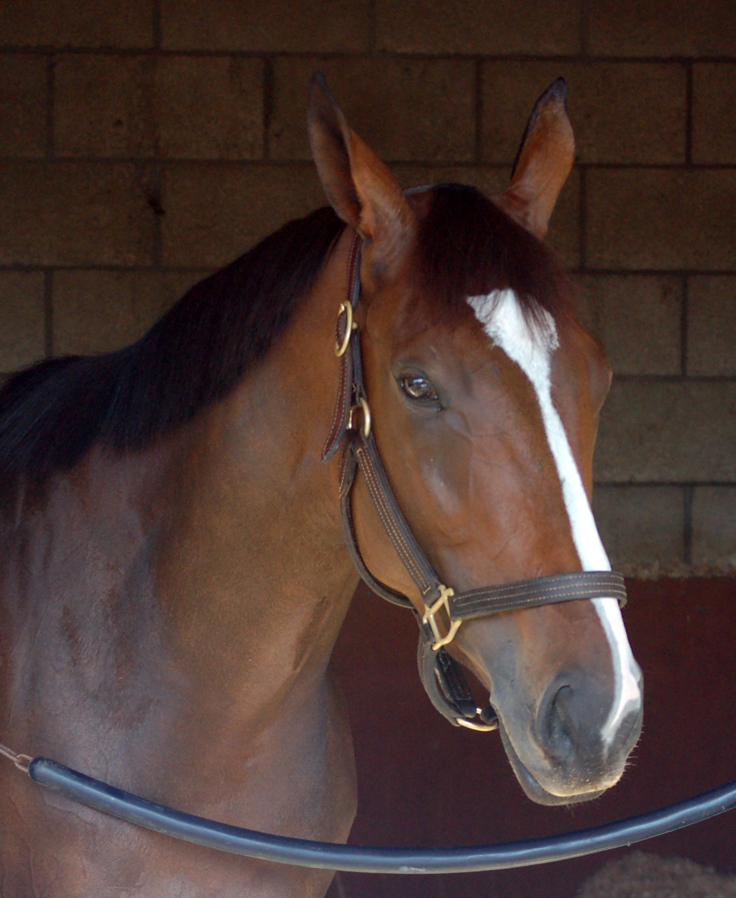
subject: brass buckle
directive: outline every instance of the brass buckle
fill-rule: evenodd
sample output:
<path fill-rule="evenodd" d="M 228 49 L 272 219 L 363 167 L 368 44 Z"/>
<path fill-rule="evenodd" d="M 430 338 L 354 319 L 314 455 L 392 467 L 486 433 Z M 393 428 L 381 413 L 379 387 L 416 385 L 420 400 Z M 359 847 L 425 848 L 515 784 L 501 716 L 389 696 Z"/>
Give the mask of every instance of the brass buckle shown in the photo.
<path fill-rule="evenodd" d="M 361 410 L 363 415 L 362 430 L 364 438 L 368 439 L 371 429 L 371 415 L 369 406 L 365 397 L 361 396 L 358 400 L 358 404 L 351 407 L 348 420 L 348 430 L 356 429 L 354 419 L 354 413 Z"/>
<path fill-rule="evenodd" d="M 462 622 L 462 619 L 453 620 L 450 610 L 449 603 L 449 598 L 455 594 L 453 589 L 440 584 L 439 588 L 440 592 L 440 597 L 433 603 L 431 607 L 425 605 L 425 611 L 422 619 L 424 624 L 429 623 L 435 637 L 435 641 L 432 646 L 433 651 L 437 651 L 440 648 L 450 643 L 454 638 Z M 437 613 L 443 606 L 449 621 L 449 629 L 447 635 L 442 637 L 435 619 Z"/>
<path fill-rule="evenodd" d="M 357 323 L 353 321 L 353 308 L 351 302 L 342 302 L 338 314 L 338 321 L 344 311 L 347 316 L 345 334 L 341 343 L 335 343 L 335 355 L 339 358 L 343 356 L 347 350 L 351 339 L 352 332 L 357 329 Z"/>

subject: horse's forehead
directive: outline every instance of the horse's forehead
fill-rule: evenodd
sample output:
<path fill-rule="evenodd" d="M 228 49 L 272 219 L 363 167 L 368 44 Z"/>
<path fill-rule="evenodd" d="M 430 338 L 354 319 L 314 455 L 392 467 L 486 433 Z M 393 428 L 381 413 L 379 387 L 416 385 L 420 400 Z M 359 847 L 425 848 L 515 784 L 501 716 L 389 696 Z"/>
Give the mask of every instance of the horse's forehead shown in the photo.
<path fill-rule="evenodd" d="M 518 364 L 535 385 L 549 380 L 552 354 L 560 347 L 557 328 L 552 314 L 543 309 L 537 309 L 533 315 L 525 313 L 519 300 L 512 290 L 504 289 L 485 295 L 468 297 L 468 303 L 491 343 L 504 351 L 512 360 Z"/>

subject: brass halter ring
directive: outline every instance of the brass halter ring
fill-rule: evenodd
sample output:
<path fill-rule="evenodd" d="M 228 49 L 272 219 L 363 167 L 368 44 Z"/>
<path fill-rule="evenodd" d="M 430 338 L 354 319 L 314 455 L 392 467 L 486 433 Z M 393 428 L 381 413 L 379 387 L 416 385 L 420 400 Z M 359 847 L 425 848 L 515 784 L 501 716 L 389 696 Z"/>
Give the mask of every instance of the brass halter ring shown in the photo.
<path fill-rule="evenodd" d="M 348 430 L 356 429 L 354 418 L 355 412 L 362 411 L 363 420 L 362 423 L 362 429 L 363 437 L 367 440 L 370 434 L 371 428 L 371 414 L 369 405 L 365 397 L 361 396 L 358 400 L 358 404 L 351 407 L 348 420 Z"/>
<path fill-rule="evenodd" d="M 498 729 L 498 721 L 488 724 L 481 722 L 466 719 L 461 717 L 457 717 L 456 721 L 459 726 L 478 732 L 490 732 Z M 477 714 L 481 713 L 482 709 L 478 708 L 477 710 Z"/>
<path fill-rule="evenodd" d="M 353 308 L 351 302 L 342 302 L 338 314 L 338 321 L 344 311 L 347 316 L 347 320 L 345 334 L 340 344 L 336 340 L 335 348 L 335 355 L 339 358 L 344 355 L 348 348 L 353 331 L 357 329 L 357 323 L 353 321 Z"/>

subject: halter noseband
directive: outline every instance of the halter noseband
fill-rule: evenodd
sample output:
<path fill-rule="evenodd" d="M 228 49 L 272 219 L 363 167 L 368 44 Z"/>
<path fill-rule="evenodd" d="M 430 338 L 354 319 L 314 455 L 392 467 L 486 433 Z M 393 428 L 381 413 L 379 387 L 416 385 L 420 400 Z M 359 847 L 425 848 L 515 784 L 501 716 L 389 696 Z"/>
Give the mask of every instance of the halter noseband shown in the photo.
<path fill-rule="evenodd" d="M 484 731 L 497 729 L 498 719 L 491 705 L 481 709 L 477 707 L 460 667 L 445 649 L 453 639 L 463 621 L 500 612 L 580 599 L 616 598 L 622 607 L 627 599 L 622 574 L 611 571 L 566 573 L 480 588 L 460 593 L 443 584 L 416 540 L 399 506 L 383 466 L 371 427 L 370 410 L 363 380 L 360 331 L 352 316 L 360 297 L 360 272 L 361 240 L 356 236 L 351 247 L 348 265 L 348 297 L 340 306 L 336 326 L 336 355 L 341 359 L 340 382 L 332 423 L 321 456 L 327 461 L 344 441 L 339 478 L 339 492 L 344 533 L 348 550 L 361 577 L 376 594 L 392 603 L 413 610 L 419 626 L 418 667 L 423 685 L 434 707 L 454 725 Z M 419 612 L 408 598 L 380 581 L 368 570 L 358 547 L 352 513 L 351 493 L 358 469 L 363 475 L 372 501 L 393 546 L 416 585 L 424 603 L 424 613 Z M 441 612 L 446 622 L 441 627 L 437 619 Z"/>

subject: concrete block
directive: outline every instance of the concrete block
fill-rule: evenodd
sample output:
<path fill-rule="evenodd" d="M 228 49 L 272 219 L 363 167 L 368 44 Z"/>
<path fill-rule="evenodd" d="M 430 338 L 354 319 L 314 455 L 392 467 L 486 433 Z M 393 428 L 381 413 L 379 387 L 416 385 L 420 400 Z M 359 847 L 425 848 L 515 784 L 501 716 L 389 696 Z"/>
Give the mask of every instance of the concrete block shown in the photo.
<path fill-rule="evenodd" d="M 221 163 L 205 166 L 189 163 L 172 163 L 166 167 L 165 176 L 163 231 L 163 264 L 173 266 L 220 267 L 239 255 L 292 218 L 303 216 L 312 209 L 327 204 L 313 164 L 294 164 L 290 166 L 244 165 Z"/>
<path fill-rule="evenodd" d="M 4 163 L 0 170 L 0 264 L 51 265 L 139 265 L 152 263 L 154 241 L 154 214 L 146 199 L 151 195 L 150 172 L 144 167 L 126 163 L 29 162 Z"/>
<path fill-rule="evenodd" d="M 35 46 L 91 48 L 143 48 L 153 46 L 154 32 L 154 0 L 75 0 L 69 3 L 56 0 L 11 0 L 0 5 L 0 32 L 4 44 L 14 46 Z"/>
<path fill-rule="evenodd" d="M 31 157 L 44 157 L 47 145 L 47 131 L 48 97 L 47 74 L 48 64 L 45 57 L 25 54 L 3 54 L 0 58 L 0 156 Z"/>
<path fill-rule="evenodd" d="M 0 271 L 0 372 L 7 373 L 43 358 L 45 349 L 44 274 L 40 272 Z"/>
<path fill-rule="evenodd" d="M 685 161 L 686 99 L 686 70 L 681 64 L 581 62 L 487 61 L 482 66 L 482 157 L 484 161 L 513 163 L 529 114 L 541 92 L 559 76 L 565 77 L 569 87 L 568 107 L 576 138 L 576 154 L 579 161 L 592 164 L 675 163 Z"/>
<path fill-rule="evenodd" d="M 581 1 L 577 0 L 500 0 L 491 4 L 482 0 L 467 0 L 461 3 L 444 0 L 376 0 L 376 42 L 380 50 L 399 53 L 508 55 L 517 54 L 541 55 L 576 54 L 581 50 Z"/>
<path fill-rule="evenodd" d="M 240 159 L 259 159 L 263 153 L 263 95 L 264 65 L 262 60 L 219 57 L 193 58 L 169 56 L 158 60 L 155 81 L 155 99 L 160 131 L 160 153 L 165 158 Z"/>
<path fill-rule="evenodd" d="M 55 151 L 61 156 L 150 157 L 159 154 L 165 158 L 246 159 L 260 158 L 263 148 L 263 61 L 256 59 L 213 57 L 200 58 L 167 56 L 161 58 L 77 54 L 60 58 L 56 72 Z"/>
<path fill-rule="evenodd" d="M 672 276 L 627 275 L 583 275 L 578 278 L 584 305 L 581 321 L 604 345 L 615 375 L 679 375 L 681 371 L 681 326 L 682 280 Z"/>
<path fill-rule="evenodd" d="M 692 516 L 692 560 L 695 565 L 716 568 L 721 572 L 736 573 L 736 486 L 705 486 L 694 489 Z"/>
<path fill-rule="evenodd" d="M 186 290 L 205 275 L 191 272 L 139 271 L 126 272 L 63 270 L 54 273 L 53 286 L 52 342 L 54 354 L 90 354 L 116 350 L 139 339 Z"/>
<path fill-rule="evenodd" d="M 736 106 L 736 63 L 701 63 L 693 66 L 692 158 L 696 164 L 736 164 L 736 118 L 733 113 Z"/>
<path fill-rule="evenodd" d="M 277 0 L 265 3 L 254 0 L 200 0 L 196 3 L 186 0 L 162 0 L 161 11 L 163 46 L 167 49 L 193 49 L 268 52 L 364 52 L 370 48 L 371 30 L 371 3 L 367 0 Z"/>
<path fill-rule="evenodd" d="M 684 563 L 684 488 L 665 486 L 597 486 L 593 493 L 593 507 L 600 534 L 614 569 L 623 569 L 626 574 L 629 568 L 642 566 L 669 569 Z"/>
<path fill-rule="evenodd" d="M 54 151 L 59 156 L 146 157 L 155 155 L 157 126 L 152 85 L 156 62 L 152 57 L 91 54 L 62 55 L 55 64 Z"/>
<path fill-rule="evenodd" d="M 660 169 L 591 169 L 587 178 L 587 263 L 589 268 L 609 269 L 710 270 L 732 268 L 736 255 L 736 170 Z"/>
<path fill-rule="evenodd" d="M 388 58 L 328 59 L 283 57 L 274 62 L 273 107 L 269 128 L 269 148 L 271 159 L 311 159 L 306 128 L 306 101 L 310 74 L 316 69 L 322 71 L 351 126 L 385 161 L 458 162 L 473 160 L 475 151 L 475 66 L 468 60 L 405 60 Z"/>
<path fill-rule="evenodd" d="M 511 167 L 487 166 L 439 166 L 400 164 L 392 164 L 391 169 L 402 187 L 407 188 L 445 182 L 454 182 L 472 185 L 490 196 L 503 192 L 508 187 Z M 568 269 L 576 269 L 580 263 L 579 215 L 580 193 L 579 171 L 573 169 L 556 205 L 545 240 L 554 250 L 563 266 Z"/>
<path fill-rule="evenodd" d="M 640 483 L 652 482 L 681 483 L 720 481 L 736 483 L 736 382 L 680 382 L 631 380 L 614 383 L 602 412 L 594 470 L 597 482 Z"/>
<path fill-rule="evenodd" d="M 736 276 L 692 276 L 688 282 L 688 325 L 686 372 L 692 376 L 736 376 Z"/>
<path fill-rule="evenodd" d="M 703 0 L 695 6 L 691 0 L 670 0 L 666 4 L 652 0 L 630 0 L 626 4 L 614 0 L 598 0 L 588 8 L 587 23 L 587 49 L 592 55 L 621 56 L 693 57 L 704 56 L 733 56 L 736 52 L 736 7 L 731 0 Z"/>

